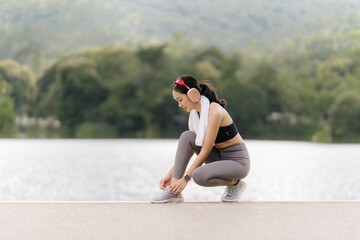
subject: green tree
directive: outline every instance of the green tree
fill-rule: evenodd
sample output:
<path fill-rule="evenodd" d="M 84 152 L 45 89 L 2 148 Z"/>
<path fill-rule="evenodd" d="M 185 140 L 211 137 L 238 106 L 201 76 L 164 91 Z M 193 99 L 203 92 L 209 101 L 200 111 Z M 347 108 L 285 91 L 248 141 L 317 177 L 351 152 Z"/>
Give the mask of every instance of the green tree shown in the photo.
<path fill-rule="evenodd" d="M 360 139 L 360 97 L 359 93 L 355 92 L 348 92 L 338 97 L 334 103 L 329 110 L 331 133 L 332 139 L 337 142 L 340 141 L 351 141 Z"/>
<path fill-rule="evenodd" d="M 75 58 L 63 63 L 59 70 L 59 78 L 60 86 L 58 99 L 56 99 L 55 112 L 60 121 L 68 128 L 70 137 L 75 133 L 76 126 L 86 120 L 90 120 L 95 121 L 99 118 L 98 107 L 107 97 L 108 92 L 104 86 L 102 78 L 96 70 L 94 62 L 90 60 L 81 58 Z"/>
<path fill-rule="evenodd" d="M 108 99 L 101 104 L 100 109 L 100 117 L 106 122 L 116 127 L 118 136 L 125 137 L 135 137 L 138 133 L 138 136 L 143 136 L 143 132 L 145 127 L 144 108 L 142 105 L 142 99 L 140 95 L 138 99 L 139 92 L 137 86 L 133 83 L 125 82 L 117 86 L 117 91 L 113 91 Z"/>
<path fill-rule="evenodd" d="M 8 96 L 10 96 L 12 89 L 12 87 L 6 82 L 2 80 L 1 82 L 0 80 L 0 137 L 13 137 L 17 133 L 18 129 L 16 125 L 15 124 L 15 119 L 14 102 L 12 98 Z"/>
<path fill-rule="evenodd" d="M 260 137 L 264 135 L 264 128 L 266 116 L 270 113 L 269 105 L 268 105 L 266 97 L 266 92 L 262 89 L 258 87 L 253 83 L 234 82 L 227 85 L 223 92 L 225 96 L 228 103 L 226 107 L 239 129 L 243 134 L 245 138 L 256 138 Z"/>
<path fill-rule="evenodd" d="M 12 91 L 9 97 L 14 98 L 15 110 L 18 115 L 21 115 L 29 113 L 34 101 L 35 91 L 35 76 L 31 69 L 28 66 L 19 64 L 19 63 L 13 60 L 4 60 L 0 62 L 0 81 L 6 81 L 12 87 Z"/>
<path fill-rule="evenodd" d="M 280 92 L 281 83 L 279 82 L 278 77 L 277 69 L 269 63 L 264 62 L 260 62 L 255 68 L 252 75 L 251 75 L 249 80 L 251 83 L 249 84 L 254 84 L 264 92 L 266 96 L 266 101 L 270 110 L 273 111 L 281 111 Z"/>
<path fill-rule="evenodd" d="M 164 51 L 165 45 L 161 45 L 157 46 L 141 47 L 136 51 L 136 55 L 142 62 L 150 64 L 153 67 L 157 67 L 162 64 L 163 60 L 164 56 L 165 58 Z"/>

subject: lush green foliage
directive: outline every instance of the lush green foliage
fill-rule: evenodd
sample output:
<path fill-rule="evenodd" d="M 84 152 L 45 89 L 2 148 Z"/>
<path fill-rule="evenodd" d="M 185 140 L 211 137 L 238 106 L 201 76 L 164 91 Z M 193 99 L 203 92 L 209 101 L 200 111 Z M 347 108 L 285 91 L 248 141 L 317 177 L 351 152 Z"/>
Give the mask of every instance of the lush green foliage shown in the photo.
<path fill-rule="evenodd" d="M 12 91 L 10 84 L 2 80 L 2 82 L 0 79 L 0 137 L 13 137 L 17 132 L 17 127 L 14 122 L 15 118 L 14 103 L 13 98 L 9 97 Z"/>
<path fill-rule="evenodd" d="M 360 48 L 359 44 L 360 36 L 359 31 L 352 31 L 346 34 L 324 35 L 311 39 L 304 38 L 296 42 L 289 42 L 282 52 L 265 53 L 260 50 L 249 49 L 241 52 L 224 53 L 217 46 L 196 48 L 179 35 L 165 44 L 133 48 L 111 46 L 99 48 L 89 48 L 59 59 L 46 69 L 38 78 L 34 87 L 32 74 L 29 68 L 9 60 L 0 62 L 0 75 L 2 82 L 2 103 L 4 107 L 1 113 L 8 123 L 14 116 L 13 111 L 38 117 L 52 117 L 60 120 L 62 125 L 61 137 L 103 138 L 110 137 L 177 137 L 187 126 L 187 114 L 178 108 L 171 94 L 171 84 L 179 75 L 192 74 L 200 81 L 209 80 L 216 87 L 219 97 L 229 101 L 226 107 L 244 137 L 262 139 L 283 139 L 344 142 L 360 140 Z M 32 99 L 29 91 L 36 94 L 36 99 Z M 14 111 L 10 100 L 14 100 Z"/>
<path fill-rule="evenodd" d="M 5 60 L 0 62 L 0 82 L 4 81 L 10 85 L 11 90 L 9 96 L 13 98 L 15 103 L 15 109 L 17 114 L 21 115 L 30 111 L 31 105 L 33 102 L 35 94 L 35 77 L 33 72 L 28 66 L 19 64 L 19 63 L 13 60 Z"/>
<path fill-rule="evenodd" d="M 331 107 L 329 111 L 330 118 L 331 134 L 334 140 L 338 141 L 342 141 L 345 139 L 353 139 L 359 141 L 360 139 L 360 96 L 359 92 L 347 92 L 347 93 L 340 95 L 336 100 Z"/>

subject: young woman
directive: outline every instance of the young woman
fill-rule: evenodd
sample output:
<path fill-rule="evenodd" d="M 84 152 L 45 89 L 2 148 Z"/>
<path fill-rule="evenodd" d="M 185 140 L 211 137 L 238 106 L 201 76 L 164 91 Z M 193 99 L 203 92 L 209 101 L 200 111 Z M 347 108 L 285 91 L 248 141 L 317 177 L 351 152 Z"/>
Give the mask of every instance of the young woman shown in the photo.
<path fill-rule="evenodd" d="M 179 106 L 190 113 L 189 120 L 189 130 L 182 133 L 179 140 L 174 165 L 160 181 L 159 187 L 163 190 L 158 196 L 153 197 L 152 202 L 157 203 L 176 202 L 185 200 L 181 193 L 192 178 L 198 185 L 207 187 L 220 186 L 227 186 L 221 200 L 228 202 L 238 201 L 242 192 L 246 189 L 245 181 L 239 181 L 248 175 L 250 167 L 250 161 L 248 152 L 244 142 L 237 129 L 232 119 L 225 109 L 226 101 L 218 98 L 213 88 L 208 84 L 199 84 L 197 80 L 191 76 L 183 76 L 174 81 L 172 93 L 174 99 L 178 102 Z M 186 172 L 186 169 L 190 159 L 195 152 L 198 155 Z"/>

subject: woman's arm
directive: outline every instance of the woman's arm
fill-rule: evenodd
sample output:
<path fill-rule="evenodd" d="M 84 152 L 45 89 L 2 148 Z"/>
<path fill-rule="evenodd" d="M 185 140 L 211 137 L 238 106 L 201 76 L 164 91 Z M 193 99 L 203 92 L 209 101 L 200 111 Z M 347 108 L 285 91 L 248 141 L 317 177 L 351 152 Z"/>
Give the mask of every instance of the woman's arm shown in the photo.
<path fill-rule="evenodd" d="M 210 153 L 214 145 L 215 141 L 223 116 L 221 109 L 218 109 L 222 106 L 214 103 L 210 105 L 210 107 L 208 121 L 208 126 L 207 130 L 201 150 L 199 154 L 190 167 L 186 173 L 188 175 L 191 177 L 193 172 L 197 167 L 201 166 L 206 159 Z"/>
<path fill-rule="evenodd" d="M 167 176 L 172 176 L 174 167 L 173 165 L 166 175 Z"/>

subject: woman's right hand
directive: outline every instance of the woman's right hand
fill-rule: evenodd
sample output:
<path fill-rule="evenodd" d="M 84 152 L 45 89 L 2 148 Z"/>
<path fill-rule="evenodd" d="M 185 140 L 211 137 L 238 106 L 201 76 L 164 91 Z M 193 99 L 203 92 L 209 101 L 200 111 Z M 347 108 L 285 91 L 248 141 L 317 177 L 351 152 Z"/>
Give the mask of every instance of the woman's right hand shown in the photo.
<path fill-rule="evenodd" d="M 171 184 L 172 177 L 168 175 L 165 176 L 165 177 L 160 180 L 160 184 L 159 185 L 160 189 L 165 190 L 165 188 Z"/>

